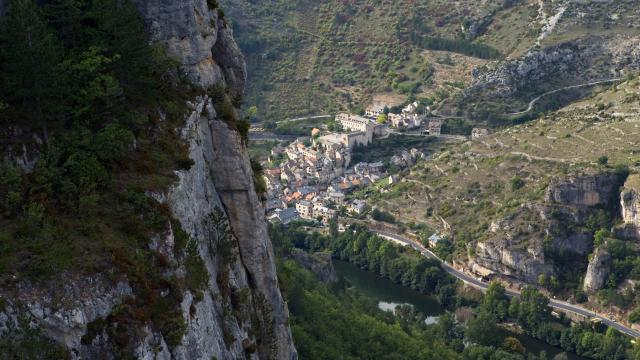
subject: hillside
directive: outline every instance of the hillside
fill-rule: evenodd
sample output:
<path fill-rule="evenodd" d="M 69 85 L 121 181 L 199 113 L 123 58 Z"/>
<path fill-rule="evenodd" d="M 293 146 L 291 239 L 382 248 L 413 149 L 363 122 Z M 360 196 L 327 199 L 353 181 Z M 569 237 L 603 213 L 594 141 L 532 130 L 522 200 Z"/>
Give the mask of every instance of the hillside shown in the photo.
<path fill-rule="evenodd" d="M 277 120 L 309 114 L 335 113 L 339 109 L 360 110 L 384 94 L 400 103 L 413 96 L 428 104 L 456 104 L 477 121 L 487 121 L 488 117 L 519 110 L 536 94 L 560 87 L 624 74 L 625 69 L 637 69 L 639 64 L 627 61 L 637 47 L 640 30 L 633 20 L 638 10 L 633 1 L 456 1 L 454 7 L 448 1 L 369 1 L 361 2 L 332 0 L 321 3 L 306 1 L 225 1 L 241 47 L 247 56 L 250 83 L 246 105 L 258 107 L 258 119 Z M 458 111 L 459 107 L 443 106 L 444 111 Z M 543 108 L 557 104 L 543 104 Z"/>
<path fill-rule="evenodd" d="M 248 76 L 269 85 L 249 88 L 246 106 L 257 106 L 257 120 L 273 121 L 306 114 L 331 114 L 343 109 L 356 113 L 372 103 L 399 104 L 415 99 L 445 118 L 443 132 L 469 135 L 473 127 L 489 128 L 494 134 L 453 146 L 445 144 L 385 193 L 376 185 L 353 196 L 365 196 L 368 204 L 388 212 L 405 226 L 419 230 L 424 226 L 448 234 L 452 246 L 442 245 L 441 253 L 461 266 L 484 276 L 503 276 L 517 286 L 527 283 L 540 285 L 555 295 L 574 301 L 585 301 L 588 295 L 591 306 L 617 311 L 622 319 L 637 305 L 630 290 L 636 279 L 633 260 L 620 254 L 639 250 L 623 240 L 634 237 L 622 218 L 634 219 L 634 191 L 625 204 L 620 195 L 628 174 L 638 170 L 638 71 L 640 67 L 640 28 L 635 20 L 640 11 L 636 1 L 455 1 L 455 6 L 443 1 L 327 1 L 320 4 L 305 1 L 229 2 L 229 13 L 242 48 L 248 53 Z"/>
<path fill-rule="evenodd" d="M 631 211 L 635 203 L 629 196 L 622 202 L 620 192 L 629 171 L 636 172 L 640 163 L 640 156 L 638 152 L 640 100 L 639 79 L 632 78 L 617 85 L 601 88 L 595 95 L 567 106 L 531 122 L 506 129 L 484 137 L 445 149 L 412 169 L 410 174 L 388 192 L 368 195 L 373 205 L 393 214 L 407 224 L 423 224 L 450 237 L 453 246 L 441 248 L 442 254 L 470 271 L 483 276 L 499 276 L 516 285 L 523 282 L 537 284 L 548 289 L 552 293 L 578 301 L 585 301 L 583 288 L 593 305 L 617 313 L 626 321 L 625 313 L 639 305 L 630 289 L 638 275 L 633 256 L 639 250 L 635 244 L 636 235 L 625 229 L 639 225 L 630 217 L 623 218 L 621 207 Z M 590 261 L 597 249 L 611 255 L 603 266 L 595 267 Z M 631 180 L 626 187 L 635 191 Z"/>

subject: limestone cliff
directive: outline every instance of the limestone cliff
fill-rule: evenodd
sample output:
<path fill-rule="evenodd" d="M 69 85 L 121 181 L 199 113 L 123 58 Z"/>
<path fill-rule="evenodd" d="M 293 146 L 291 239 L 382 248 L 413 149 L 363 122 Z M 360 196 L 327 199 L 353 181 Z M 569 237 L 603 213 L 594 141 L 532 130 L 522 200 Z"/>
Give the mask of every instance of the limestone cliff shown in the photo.
<path fill-rule="evenodd" d="M 248 155 L 240 135 L 218 117 L 211 100 L 205 95 L 193 100 L 192 112 L 182 133 L 190 145 L 190 154 L 195 164 L 190 170 L 179 173 L 180 181 L 167 197 L 167 201 L 184 228 L 198 242 L 201 255 L 211 276 L 210 281 L 211 293 L 206 295 L 204 301 L 196 302 L 186 296 L 183 305 L 185 319 L 189 316 L 188 329 L 181 346 L 172 352 L 175 358 L 242 358 L 253 342 L 262 340 L 264 348 L 257 354 L 262 358 L 292 359 L 297 357 L 288 325 L 288 313 L 278 287 L 273 250 L 268 236 L 263 207 L 254 189 Z M 152 31 L 152 40 L 164 44 L 169 54 L 178 60 L 193 83 L 204 89 L 222 84 L 231 98 L 242 96 L 246 79 L 244 59 L 233 38 L 232 33 L 215 1 L 195 0 L 179 2 L 163 0 L 139 0 L 138 4 Z M 233 244 L 238 249 L 238 256 L 226 269 L 219 263 L 221 259 L 210 253 L 211 230 L 210 216 L 218 212 L 223 213 L 230 226 Z M 250 316 L 231 318 L 225 314 L 229 305 L 224 293 L 227 286 L 232 294 L 250 289 L 248 312 Z M 225 346 L 225 332 L 236 340 Z M 189 315 L 195 302 L 195 316 Z M 219 232 L 214 240 L 221 241 Z"/>
<path fill-rule="evenodd" d="M 488 65 L 474 69 L 472 73 L 474 80 L 472 85 L 465 91 L 466 97 L 471 97 L 531 100 L 535 95 L 569 86 L 584 84 L 595 81 L 623 77 L 628 71 L 636 71 L 640 66 L 640 56 L 638 49 L 640 38 L 621 35 L 610 37 L 603 37 L 591 36 L 543 48 L 533 48 L 523 56 Z"/>
<path fill-rule="evenodd" d="M 478 92 L 487 93 L 495 97 L 508 97 L 513 95 L 519 91 L 524 87 L 529 87 L 553 75 L 565 73 L 576 66 L 578 54 L 572 46 L 564 45 L 540 51 L 531 51 L 521 58 L 506 61 L 497 66 L 495 69 L 474 69 L 473 73 L 474 79 L 474 83 L 472 87 L 466 91 L 469 94 L 474 94 Z"/>
<path fill-rule="evenodd" d="M 331 252 L 319 252 L 311 253 L 298 249 L 293 248 L 291 251 L 290 257 L 299 264 L 316 275 L 323 283 L 331 283 L 337 281 L 337 276 L 331 260 Z"/>
<path fill-rule="evenodd" d="M 616 174 L 608 173 L 594 176 L 574 177 L 567 180 L 558 181 L 550 186 L 546 194 L 546 201 L 552 203 L 568 206 L 588 207 L 597 206 L 605 206 L 611 203 L 613 199 L 617 196 L 617 190 L 620 182 Z"/>
<path fill-rule="evenodd" d="M 537 203 L 526 203 L 507 217 L 493 222 L 489 230 L 488 238 L 475 244 L 469 256 L 469 264 L 471 268 L 482 268 L 484 272 L 494 272 L 517 278 L 530 283 L 536 283 L 539 275 L 550 275 L 561 277 L 563 264 L 555 264 L 554 258 L 571 258 L 575 260 L 584 258 L 591 251 L 593 235 L 591 230 L 585 228 L 585 223 L 594 210 L 602 208 L 608 209 L 616 205 L 621 178 L 616 174 L 610 172 L 597 175 L 590 175 L 558 180 L 549 185 L 544 201 Z"/>
<path fill-rule="evenodd" d="M 476 243 L 470 266 L 475 267 L 479 266 L 490 271 L 521 279 L 530 282 L 535 282 L 540 274 L 551 275 L 554 271 L 553 265 L 545 261 L 545 254 L 543 244 L 543 234 L 537 224 L 527 224 L 523 219 L 536 217 L 535 207 L 524 205 L 514 214 L 506 218 L 493 222 L 490 228 L 490 237 L 484 241 Z M 543 224 L 539 219 L 536 223 Z"/>
<path fill-rule="evenodd" d="M 196 293 L 189 290 L 177 295 L 167 292 L 164 296 L 180 299 L 179 309 L 186 327 L 171 347 L 166 336 L 150 326 L 135 330 L 136 337 L 128 340 L 134 358 L 145 359 L 298 359 L 288 324 L 288 312 L 278 286 L 273 249 L 269 239 L 262 205 L 254 189 L 251 166 L 242 136 L 216 112 L 215 100 L 209 95 L 213 87 L 236 105 L 244 92 L 246 72 L 243 55 L 234 41 L 232 32 L 216 2 L 211 0 L 134 0 L 149 28 L 152 42 L 163 45 L 168 55 L 177 61 L 193 86 L 193 97 L 188 104 L 189 111 L 183 128 L 178 130 L 188 145 L 193 164 L 189 169 L 176 172 L 178 180 L 167 193 L 148 193 L 157 200 L 166 204 L 202 260 L 208 276 L 204 289 Z M 86 277 L 75 274 L 65 274 L 66 283 L 53 290 L 24 282 L 11 291 L 0 289 L 3 302 L 0 311 L 0 333 L 19 323 L 19 319 L 25 317 L 43 330 L 43 334 L 66 347 L 74 359 L 117 358 L 118 342 L 113 333 L 101 326 L 120 304 L 133 294 L 126 277 L 114 282 L 111 274 Z M 184 277 L 188 270 L 184 260 L 173 251 L 178 241 L 177 223 L 164 234 L 159 234 L 152 239 L 149 247 L 162 254 L 173 270 L 166 277 Z"/>
<path fill-rule="evenodd" d="M 612 259 L 610 254 L 603 248 L 598 248 L 594 253 L 592 258 L 588 266 L 583 286 L 584 290 L 588 292 L 600 290 L 604 286 L 610 271 L 611 263 Z"/>
<path fill-rule="evenodd" d="M 625 184 L 621 197 L 621 208 L 623 221 L 630 229 L 636 238 L 640 238 L 640 175 L 635 174 L 629 177 Z"/>

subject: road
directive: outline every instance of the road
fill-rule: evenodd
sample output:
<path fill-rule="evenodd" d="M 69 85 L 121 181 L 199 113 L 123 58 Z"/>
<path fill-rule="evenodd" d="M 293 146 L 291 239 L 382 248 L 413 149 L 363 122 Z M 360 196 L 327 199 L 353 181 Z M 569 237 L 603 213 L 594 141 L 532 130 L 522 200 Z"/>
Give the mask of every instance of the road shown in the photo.
<path fill-rule="evenodd" d="M 424 134 L 420 131 L 421 132 L 417 132 L 405 131 L 403 132 L 395 130 L 389 128 L 387 134 L 389 135 L 391 134 L 401 136 L 425 137 L 429 137 L 447 140 L 460 141 L 467 141 L 469 138 L 463 135 L 451 135 L 447 134 L 435 135 L 430 135 Z"/>
<path fill-rule="evenodd" d="M 292 135 L 286 135 L 276 134 L 269 132 L 263 132 L 249 131 L 249 140 L 254 141 L 292 141 L 298 138 L 298 136 Z"/>
<path fill-rule="evenodd" d="M 610 83 L 622 80 L 622 78 L 615 78 L 611 79 L 604 80 L 591 82 L 577 85 L 569 86 L 547 92 L 540 95 L 532 100 L 529 104 L 527 109 L 520 112 L 506 114 L 514 116 L 522 115 L 530 112 L 538 101 L 544 97 L 552 94 L 571 89 L 586 87 L 593 86 L 601 84 Z"/>
<path fill-rule="evenodd" d="M 334 116 L 332 115 L 315 115 L 313 116 L 299 117 L 295 118 L 278 121 L 277 120 L 276 124 L 288 122 L 294 122 L 307 120 L 316 119 L 329 118 Z"/>
<path fill-rule="evenodd" d="M 420 244 L 400 235 L 394 234 L 373 229 L 369 230 L 382 237 L 413 248 L 424 256 L 433 258 L 440 261 L 442 267 L 446 272 L 467 284 L 483 291 L 487 289 L 489 284 L 454 268 L 442 260 L 435 254 Z M 571 312 L 590 318 L 594 318 L 599 319 L 602 323 L 614 328 L 623 333 L 636 338 L 640 338 L 640 332 L 634 330 L 606 317 L 576 305 L 565 302 L 560 300 L 550 299 L 548 304 L 553 308 Z M 511 290 L 507 290 L 507 295 L 511 297 L 519 297 L 521 293 Z"/>
<path fill-rule="evenodd" d="M 319 119 L 330 118 L 334 116 L 335 115 L 314 115 L 312 116 L 307 116 L 288 119 L 277 121 L 274 123 L 278 124 L 290 122 L 296 122 L 315 119 Z M 263 125 L 260 123 L 255 123 L 250 126 L 253 128 L 259 128 Z"/>

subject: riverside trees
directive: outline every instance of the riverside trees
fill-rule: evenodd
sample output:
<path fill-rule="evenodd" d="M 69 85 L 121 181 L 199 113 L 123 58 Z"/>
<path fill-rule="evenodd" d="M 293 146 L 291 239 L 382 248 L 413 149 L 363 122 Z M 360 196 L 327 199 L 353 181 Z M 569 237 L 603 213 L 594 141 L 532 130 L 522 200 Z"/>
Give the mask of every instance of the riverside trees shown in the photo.
<path fill-rule="evenodd" d="M 352 226 L 343 233 L 336 233 L 331 237 L 315 233 L 310 233 L 295 224 L 284 231 L 279 225 L 271 225 L 270 234 L 278 250 L 297 247 L 312 251 L 331 249 L 335 257 L 367 269 L 403 285 L 422 292 L 434 294 L 444 306 L 451 308 L 461 305 L 474 307 L 474 317 L 464 329 L 448 315 L 442 316 L 436 336 L 442 338 L 447 345 L 462 352 L 463 359 L 523 359 L 518 346 L 502 343 L 502 337 L 496 335 L 498 324 L 507 321 L 515 322 L 529 335 L 570 352 L 596 359 L 618 360 L 638 358 L 640 347 L 631 345 L 628 338 L 612 328 L 604 332 L 596 325 L 586 322 L 572 326 L 553 316 L 548 298 L 533 287 L 527 287 L 522 290 L 520 298 L 508 299 L 505 288 L 499 282 L 492 282 L 480 302 L 464 300 L 457 294 L 455 280 L 441 270 L 437 262 L 423 257 L 411 250 L 393 244 L 370 233 L 363 226 Z M 475 345 L 462 350 L 461 345 L 464 339 Z"/>

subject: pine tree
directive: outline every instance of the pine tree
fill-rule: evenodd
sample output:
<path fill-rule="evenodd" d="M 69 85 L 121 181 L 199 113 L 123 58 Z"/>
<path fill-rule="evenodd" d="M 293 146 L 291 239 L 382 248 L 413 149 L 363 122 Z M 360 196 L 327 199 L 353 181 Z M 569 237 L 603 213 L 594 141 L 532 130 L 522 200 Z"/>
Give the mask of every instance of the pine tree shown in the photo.
<path fill-rule="evenodd" d="M 158 57 L 148 45 L 147 33 L 143 21 L 132 2 L 128 0 L 123 1 L 111 0 L 93 0 L 89 16 L 97 22 L 96 36 L 100 38 L 101 45 L 108 50 L 109 55 L 115 59 L 112 68 L 124 91 L 132 100 L 145 103 L 155 100 L 157 95 L 155 87 L 157 83 L 154 77 L 154 71 L 157 64 L 156 60 Z"/>
<path fill-rule="evenodd" d="M 43 129 L 44 139 L 48 138 L 48 130 L 61 125 L 63 110 L 60 105 L 62 101 L 59 90 L 59 81 L 58 70 L 61 54 L 61 47 L 58 40 L 48 26 L 40 8 L 33 0 L 12 0 L 9 4 L 6 18 L 0 27 L 0 71 L 3 75 L 0 81 L 0 95 L 8 105 L 8 109 L 1 114 L 9 118 L 12 124 L 26 127 Z"/>
<path fill-rule="evenodd" d="M 59 37 L 66 48 L 74 49 L 75 48 L 81 48 L 85 43 L 91 40 L 86 36 L 87 20 L 85 15 L 88 5 L 89 0 L 50 0 L 45 7 L 45 11 L 53 28 L 55 28 Z"/>

